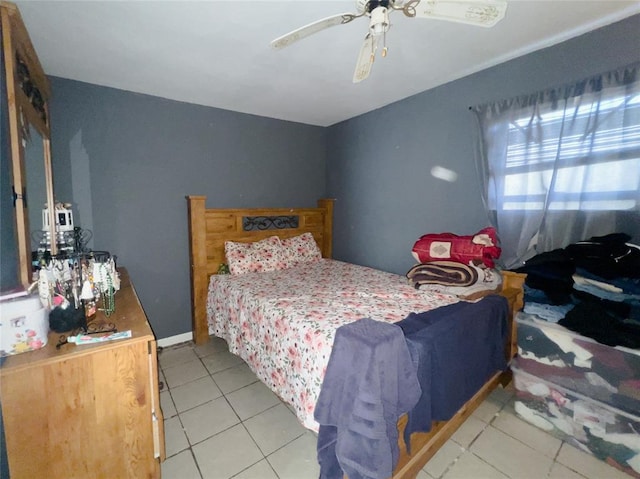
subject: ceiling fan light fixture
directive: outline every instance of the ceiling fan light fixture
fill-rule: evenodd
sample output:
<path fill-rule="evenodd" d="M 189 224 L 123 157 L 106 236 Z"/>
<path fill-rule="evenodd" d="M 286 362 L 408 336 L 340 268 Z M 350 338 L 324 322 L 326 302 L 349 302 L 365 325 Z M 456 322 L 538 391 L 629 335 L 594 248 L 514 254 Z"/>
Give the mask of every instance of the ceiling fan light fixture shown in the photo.
<path fill-rule="evenodd" d="M 372 35 L 377 36 L 381 35 L 385 33 L 389 30 L 390 26 L 389 16 L 389 12 L 388 8 L 382 6 L 378 6 L 371 11 L 370 20 L 370 24 L 369 28 Z"/>

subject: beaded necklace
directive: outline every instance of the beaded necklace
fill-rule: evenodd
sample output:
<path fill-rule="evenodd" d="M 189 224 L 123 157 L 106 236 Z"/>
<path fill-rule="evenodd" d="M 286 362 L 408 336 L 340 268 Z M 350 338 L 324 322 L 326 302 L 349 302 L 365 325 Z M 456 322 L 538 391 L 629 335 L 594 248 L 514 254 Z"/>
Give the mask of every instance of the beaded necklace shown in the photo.
<path fill-rule="evenodd" d="M 102 296 L 103 308 L 101 309 L 107 317 L 111 315 L 115 310 L 115 297 L 114 299 L 115 290 L 113 286 L 112 275 L 104 268 L 102 279 L 106 281 L 106 286 L 103 282 L 102 287 Z"/>

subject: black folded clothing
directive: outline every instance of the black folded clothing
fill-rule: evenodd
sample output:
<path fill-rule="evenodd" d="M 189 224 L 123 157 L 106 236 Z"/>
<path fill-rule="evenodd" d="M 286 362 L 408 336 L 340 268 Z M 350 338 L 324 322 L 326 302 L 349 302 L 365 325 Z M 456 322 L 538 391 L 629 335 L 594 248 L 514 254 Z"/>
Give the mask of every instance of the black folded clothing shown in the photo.
<path fill-rule="evenodd" d="M 528 260 L 523 266 L 514 271 L 527 274 L 525 281 L 526 285 L 531 288 L 543 291 L 552 303 L 557 305 L 570 303 L 574 282 L 572 277 L 575 272 L 575 266 L 569 255 L 563 250 L 554 250 L 549 252 L 541 253 Z"/>
<path fill-rule="evenodd" d="M 571 330 L 593 339 L 603 344 L 611 346 L 623 346 L 635 349 L 640 349 L 640 325 L 625 322 L 618 319 L 607 311 L 602 305 L 591 301 L 579 303 L 560 320 L 559 324 Z"/>
<path fill-rule="evenodd" d="M 592 237 L 588 240 L 575 243 L 570 245 L 565 248 L 577 267 L 583 268 L 592 273 L 606 279 L 610 279 L 619 277 L 636 278 L 640 277 L 640 249 L 627 243 L 631 237 L 624 233 L 613 233 L 608 235 L 597 237 Z"/>

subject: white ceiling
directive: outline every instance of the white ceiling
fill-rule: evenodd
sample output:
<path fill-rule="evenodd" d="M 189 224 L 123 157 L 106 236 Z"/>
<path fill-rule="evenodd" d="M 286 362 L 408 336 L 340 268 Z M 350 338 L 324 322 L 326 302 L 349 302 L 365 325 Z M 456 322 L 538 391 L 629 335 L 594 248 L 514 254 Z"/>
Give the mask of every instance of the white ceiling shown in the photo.
<path fill-rule="evenodd" d="M 401 12 L 393 12 L 387 37 L 388 55 L 375 61 L 370 78 L 359 84 L 352 84 L 353 68 L 368 25 L 365 17 L 328 29 L 279 51 L 269 48 L 272 39 L 313 21 L 339 13 L 355 11 L 355 1 L 241 1 L 41 1 L 25 0 L 16 2 L 47 74 L 176 100 L 320 126 L 328 126 L 516 57 L 557 43 L 640 12 L 640 1 L 596 0 L 509 0 L 505 18 L 492 29 L 447 22 L 404 17 Z"/>

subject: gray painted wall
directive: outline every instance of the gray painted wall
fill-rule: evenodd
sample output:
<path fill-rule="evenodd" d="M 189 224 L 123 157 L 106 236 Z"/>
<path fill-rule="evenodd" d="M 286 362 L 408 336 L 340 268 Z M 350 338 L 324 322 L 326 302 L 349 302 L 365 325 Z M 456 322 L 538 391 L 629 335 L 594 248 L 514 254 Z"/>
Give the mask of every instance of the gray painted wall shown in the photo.
<path fill-rule="evenodd" d="M 157 337 L 161 338 L 191 331 L 187 212 L 186 195 L 207 195 L 207 207 L 314 206 L 325 191 L 325 159 L 326 129 L 172 101 L 53 77 L 51 81 L 52 149 L 56 198 L 61 201 L 73 201 L 75 224 L 93 231 L 93 249 L 106 250 L 118 256 L 118 264 L 127 267 Z"/>
<path fill-rule="evenodd" d="M 625 20 L 563 43 L 513 60 L 333 126 L 329 129 L 327 167 L 327 194 L 337 198 L 335 212 L 334 257 L 340 259 L 403 274 L 414 264 L 411 249 L 415 241 L 424 233 L 452 232 L 458 234 L 472 234 L 488 224 L 481 200 L 473 153 L 474 122 L 468 107 L 474 105 L 536 91 L 613 69 L 640 60 L 640 14 Z M 449 182 L 434 178 L 430 173 L 433 166 L 442 166 L 457 172 L 457 181 Z"/>

